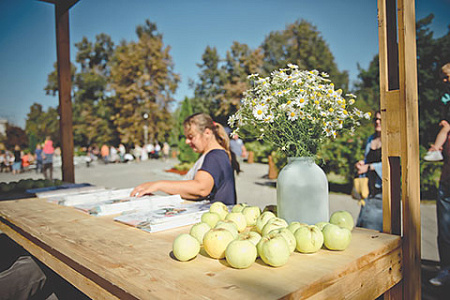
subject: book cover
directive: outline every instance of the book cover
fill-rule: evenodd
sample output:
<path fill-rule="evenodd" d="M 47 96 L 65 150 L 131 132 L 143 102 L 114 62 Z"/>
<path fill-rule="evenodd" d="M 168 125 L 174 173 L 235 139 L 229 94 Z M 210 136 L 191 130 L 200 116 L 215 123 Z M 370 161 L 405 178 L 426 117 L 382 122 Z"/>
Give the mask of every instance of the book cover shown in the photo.
<path fill-rule="evenodd" d="M 69 206 L 74 206 L 87 203 L 96 203 L 111 200 L 125 198 L 129 197 L 131 192 L 134 188 L 128 188 L 126 189 L 110 190 L 94 192 L 90 193 L 71 195 L 65 196 L 59 203 L 60 205 Z"/>
<path fill-rule="evenodd" d="M 183 203 L 178 205 L 168 205 L 155 210 L 140 211 L 133 213 L 125 213 L 115 218 L 114 220 L 149 232 L 154 232 L 188 225 L 196 223 L 200 221 L 201 215 L 209 210 L 210 205 L 209 201 L 203 201 L 192 204 Z"/>
<path fill-rule="evenodd" d="M 155 210 L 165 206 L 182 204 L 183 199 L 178 195 L 170 195 L 164 196 L 152 195 L 154 196 L 134 197 L 127 197 L 107 200 L 105 201 L 90 203 L 84 203 L 73 206 L 75 208 L 92 215 L 101 216 L 116 214 L 128 211 L 140 211 Z"/>

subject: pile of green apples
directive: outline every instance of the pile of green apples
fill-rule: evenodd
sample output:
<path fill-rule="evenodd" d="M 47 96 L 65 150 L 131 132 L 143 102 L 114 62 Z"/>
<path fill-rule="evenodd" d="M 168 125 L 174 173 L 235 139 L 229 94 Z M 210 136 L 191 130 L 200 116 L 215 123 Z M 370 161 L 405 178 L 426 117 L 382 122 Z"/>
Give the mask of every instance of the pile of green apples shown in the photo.
<path fill-rule="evenodd" d="M 259 256 L 265 264 L 274 267 L 280 267 L 287 263 L 291 254 L 296 251 L 302 253 L 315 253 L 324 246 L 329 250 L 344 251 L 350 244 L 354 222 L 350 213 L 346 211 L 337 211 L 331 215 L 329 222 L 320 222 L 314 225 L 310 225 L 299 222 L 293 222 L 289 224 L 283 219 L 276 216 L 273 212 L 268 210 L 261 213 L 260 207 L 254 206 L 249 206 L 245 204 L 237 204 L 229 211 L 227 206 L 221 202 L 214 202 L 210 207 L 209 211 L 204 213 L 201 218 L 201 222 L 194 224 L 191 228 L 189 233 L 183 233 L 177 236 L 172 245 L 173 255 L 181 262 L 189 261 L 197 256 L 202 246 L 210 258 L 219 259 L 226 258 L 229 265 L 234 268 L 240 269 L 249 268 Z"/>

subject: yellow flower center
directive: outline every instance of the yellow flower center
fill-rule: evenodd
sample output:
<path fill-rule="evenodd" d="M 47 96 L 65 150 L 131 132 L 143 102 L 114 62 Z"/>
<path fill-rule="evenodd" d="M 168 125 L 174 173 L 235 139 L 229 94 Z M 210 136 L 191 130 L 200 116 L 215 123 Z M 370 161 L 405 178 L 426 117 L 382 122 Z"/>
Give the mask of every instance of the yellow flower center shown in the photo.
<path fill-rule="evenodd" d="M 257 113 L 259 115 L 261 115 L 263 113 L 262 110 L 258 110 Z"/>

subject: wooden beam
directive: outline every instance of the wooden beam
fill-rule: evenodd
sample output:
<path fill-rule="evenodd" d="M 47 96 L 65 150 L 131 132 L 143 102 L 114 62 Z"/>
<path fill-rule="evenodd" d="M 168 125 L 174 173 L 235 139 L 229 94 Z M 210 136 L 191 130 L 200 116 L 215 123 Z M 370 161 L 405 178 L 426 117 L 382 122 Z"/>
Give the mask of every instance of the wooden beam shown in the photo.
<path fill-rule="evenodd" d="M 401 105 L 405 107 L 402 117 L 402 193 L 403 215 L 403 246 L 404 270 L 403 274 L 404 278 L 404 299 L 421 299 L 421 230 L 420 207 L 420 181 L 419 156 L 418 111 L 417 68 L 415 15 L 415 4 L 414 0 L 398 0 L 399 58 L 400 90 Z"/>
<path fill-rule="evenodd" d="M 382 116 L 382 137 L 383 145 L 382 150 L 383 172 L 383 232 L 398 234 L 403 233 L 403 282 L 384 296 L 388 299 L 421 299 L 420 262 L 421 257 L 420 250 L 421 237 L 420 210 L 419 151 L 418 126 L 417 65 L 416 58 L 415 15 L 414 0 L 378 0 L 380 82 L 380 104 Z M 400 196 L 402 205 L 402 222 L 400 222 Z M 396 33 L 398 31 L 398 45 Z"/>
<path fill-rule="evenodd" d="M 74 146 L 73 142 L 72 119 L 71 86 L 71 74 L 70 51 L 69 22 L 69 11 L 66 6 L 62 7 L 56 3 L 55 7 L 56 23 L 57 66 L 58 72 L 59 102 L 60 124 L 60 134 L 62 153 L 62 177 L 63 181 L 73 183 L 75 182 L 73 159 Z"/>

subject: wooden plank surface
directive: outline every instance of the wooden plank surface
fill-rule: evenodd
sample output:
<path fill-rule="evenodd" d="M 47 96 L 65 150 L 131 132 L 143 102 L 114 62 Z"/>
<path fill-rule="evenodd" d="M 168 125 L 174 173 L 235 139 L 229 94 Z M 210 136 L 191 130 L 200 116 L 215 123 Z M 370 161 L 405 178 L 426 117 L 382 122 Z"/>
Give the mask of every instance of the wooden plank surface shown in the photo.
<path fill-rule="evenodd" d="M 280 268 L 269 267 L 259 260 L 248 269 L 238 270 L 230 268 L 224 260 L 215 260 L 202 253 L 194 260 L 184 263 L 176 261 L 171 254 L 172 241 L 179 233 L 188 232 L 190 226 L 157 233 L 149 233 L 115 222 L 110 218 L 93 217 L 77 211 L 72 208 L 49 203 L 42 199 L 26 199 L 0 202 L 0 219 L 3 224 L 2 230 L 27 249 L 35 248 L 33 254 L 59 273 L 65 272 L 65 278 L 91 297 L 99 294 L 104 290 L 106 294 L 113 294 L 122 299 L 147 299 L 151 298 L 178 299 L 196 298 L 213 299 L 229 299 L 235 297 L 242 299 L 306 298 L 323 299 L 364 299 L 375 298 L 401 280 L 401 241 L 399 237 L 363 229 L 354 229 L 352 242 L 346 251 L 340 252 L 321 250 L 317 254 L 306 255 L 295 252 L 286 265 Z"/>

